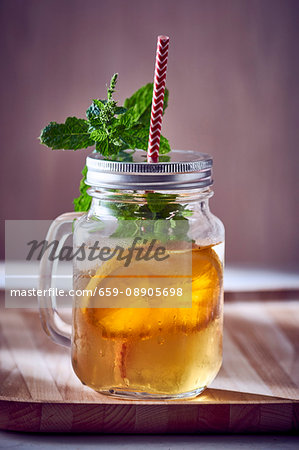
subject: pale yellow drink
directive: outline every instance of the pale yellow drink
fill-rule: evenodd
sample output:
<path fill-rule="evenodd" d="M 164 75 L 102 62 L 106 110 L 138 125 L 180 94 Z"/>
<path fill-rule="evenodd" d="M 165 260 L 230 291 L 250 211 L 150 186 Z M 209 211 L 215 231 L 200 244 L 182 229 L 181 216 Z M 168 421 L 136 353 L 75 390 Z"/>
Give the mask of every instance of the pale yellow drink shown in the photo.
<path fill-rule="evenodd" d="M 82 382 L 98 391 L 109 392 L 144 392 L 159 396 L 173 396 L 201 389 L 210 383 L 217 373 L 221 365 L 222 351 L 222 266 L 213 246 L 192 249 L 192 308 L 92 308 L 88 303 L 92 304 L 92 299 L 85 299 L 84 307 L 73 308 L 73 335 L 72 358 L 74 370 Z M 105 286 L 106 280 L 105 276 L 98 278 L 82 274 L 82 278 L 90 277 L 85 287 Z M 116 265 L 111 260 L 101 272 L 107 275 L 116 272 Z M 144 287 L 151 285 L 151 278 L 141 279 Z"/>

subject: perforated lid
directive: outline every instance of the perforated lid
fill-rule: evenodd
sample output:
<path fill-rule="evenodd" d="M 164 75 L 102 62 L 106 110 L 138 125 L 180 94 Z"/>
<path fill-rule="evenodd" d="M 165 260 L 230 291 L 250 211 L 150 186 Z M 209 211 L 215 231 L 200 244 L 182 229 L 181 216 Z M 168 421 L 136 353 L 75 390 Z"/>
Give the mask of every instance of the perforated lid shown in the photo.
<path fill-rule="evenodd" d="M 117 160 L 110 160 L 97 153 L 93 153 L 87 157 L 86 164 L 88 169 L 87 174 L 86 184 L 96 187 L 109 188 L 124 190 L 185 190 L 206 187 L 212 185 L 212 159 L 210 155 L 187 150 L 173 150 L 169 154 L 160 156 L 160 161 L 157 163 L 149 164 L 146 160 L 146 152 L 143 150 L 128 150 L 120 154 Z"/>

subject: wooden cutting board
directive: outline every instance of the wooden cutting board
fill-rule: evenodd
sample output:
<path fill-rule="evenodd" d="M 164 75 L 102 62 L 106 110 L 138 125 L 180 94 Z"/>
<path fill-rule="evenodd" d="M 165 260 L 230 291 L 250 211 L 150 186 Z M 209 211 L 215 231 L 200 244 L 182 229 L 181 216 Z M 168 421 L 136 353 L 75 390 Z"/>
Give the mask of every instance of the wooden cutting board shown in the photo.
<path fill-rule="evenodd" d="M 155 433 L 288 431 L 299 429 L 299 301 L 254 302 L 226 303 L 225 309 L 224 360 L 220 373 L 209 389 L 196 399 L 185 401 L 142 401 L 120 400 L 101 395 L 82 385 L 72 371 L 68 349 L 55 345 L 42 331 L 37 311 L 2 309 L 0 320 L 0 339 L 1 343 L 0 358 L 0 429 L 36 432 L 91 432 L 114 433 Z"/>

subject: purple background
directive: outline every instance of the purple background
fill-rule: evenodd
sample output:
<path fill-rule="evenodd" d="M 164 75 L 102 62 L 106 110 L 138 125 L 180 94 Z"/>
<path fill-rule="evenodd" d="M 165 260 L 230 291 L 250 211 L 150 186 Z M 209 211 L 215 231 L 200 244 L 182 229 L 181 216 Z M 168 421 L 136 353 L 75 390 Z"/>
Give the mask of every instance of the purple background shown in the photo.
<path fill-rule="evenodd" d="M 77 196 L 81 170 L 89 150 L 54 152 L 40 145 L 37 139 L 41 128 L 51 120 L 62 121 L 69 115 L 83 116 L 93 97 L 105 97 L 105 85 L 115 71 L 120 72 L 117 97 L 120 103 L 138 88 L 153 79 L 156 36 L 164 33 L 171 36 L 167 85 L 170 91 L 170 104 L 163 123 L 163 133 L 168 137 L 173 148 L 190 149 L 211 153 L 214 158 L 215 197 L 211 201 L 212 211 L 224 221 L 227 231 L 227 262 L 244 263 L 289 268 L 299 264 L 298 218 L 299 66 L 299 2 L 295 0 L 195 0 L 173 1 L 116 0 L 112 1 L 87 0 L 2 0 L 0 4 L 1 18 L 0 35 L 1 51 L 1 205 L 2 219 L 51 219 L 63 212 L 72 210 L 72 198 Z"/>

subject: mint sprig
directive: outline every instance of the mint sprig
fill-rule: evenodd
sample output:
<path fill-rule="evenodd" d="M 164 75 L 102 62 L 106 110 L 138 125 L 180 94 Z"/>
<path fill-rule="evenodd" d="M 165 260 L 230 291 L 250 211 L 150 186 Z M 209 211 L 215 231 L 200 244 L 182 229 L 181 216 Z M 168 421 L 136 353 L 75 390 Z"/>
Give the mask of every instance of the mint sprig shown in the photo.
<path fill-rule="evenodd" d="M 41 143 L 53 149 L 77 150 L 81 148 L 86 148 L 90 146 L 95 146 L 96 151 L 105 156 L 111 156 L 112 158 L 124 150 L 137 148 L 147 150 L 149 132 L 153 84 L 149 83 L 138 90 L 129 98 L 125 100 L 124 106 L 117 106 L 117 102 L 113 98 L 113 94 L 115 90 L 118 74 L 114 74 L 107 90 L 107 100 L 94 99 L 91 105 L 86 112 L 86 119 L 79 119 L 75 117 L 68 117 L 63 125 L 51 121 L 42 131 L 40 137 Z M 170 152 L 170 148 L 167 138 L 161 137 L 160 154 Z M 165 93 L 164 110 L 167 106 L 168 102 L 168 92 L 166 89 Z"/>
<path fill-rule="evenodd" d="M 41 143 L 53 149 L 77 150 L 91 146 L 95 146 L 95 151 L 100 153 L 109 159 L 121 161 L 132 161 L 132 153 L 125 151 L 129 149 L 140 149 L 147 150 L 149 133 L 153 84 L 149 83 L 137 90 L 131 97 L 126 99 L 123 106 L 118 106 L 113 97 L 118 75 L 114 74 L 107 89 L 107 100 L 94 99 L 86 112 L 86 119 L 81 119 L 69 116 L 63 124 L 52 122 L 43 129 L 40 136 Z M 158 239 L 162 242 L 169 240 L 182 241 L 190 241 L 187 235 L 189 228 L 188 216 L 192 215 L 192 211 L 177 202 L 177 196 L 175 195 L 148 192 L 142 205 L 128 202 L 124 204 L 116 201 L 103 202 L 113 215 L 118 218 L 118 226 L 112 237 L 135 237 L 140 236 L 144 239 Z M 85 166 L 82 172 L 82 178 L 80 182 L 80 196 L 74 200 L 75 211 L 88 211 L 91 203 L 91 197 L 86 193 L 89 188 L 86 184 L 87 167 Z M 170 148 L 168 141 L 165 137 L 161 136 L 160 145 L 160 161 L 168 161 Z M 168 104 L 168 91 L 166 88 L 164 100 L 164 112 Z"/>
<path fill-rule="evenodd" d="M 76 150 L 94 146 L 96 151 L 111 159 L 124 160 L 131 156 L 124 151 L 130 149 L 142 149 L 147 151 L 149 133 L 153 84 L 149 83 L 139 89 L 130 97 L 126 99 L 123 106 L 118 106 L 113 97 L 117 81 L 118 74 L 114 74 L 107 89 L 107 100 L 94 99 L 86 113 L 86 119 L 68 117 L 64 123 L 51 122 L 41 131 L 40 138 L 41 143 L 53 149 Z M 82 172 L 83 177 L 80 182 L 80 196 L 74 200 L 75 211 L 88 211 L 90 204 L 90 198 L 87 193 L 88 188 L 85 184 L 87 168 L 85 166 Z M 167 153 L 171 150 L 168 140 L 161 135 L 160 146 L 161 161 L 168 161 Z M 166 88 L 164 100 L 164 112 L 168 104 L 168 91 Z"/>
<path fill-rule="evenodd" d="M 118 225 L 111 237 L 129 237 L 131 238 L 140 237 L 148 240 L 157 239 L 161 242 L 174 241 L 192 241 L 187 235 L 189 228 L 189 223 L 187 217 L 192 216 L 192 211 L 188 209 L 186 205 L 182 205 L 178 203 L 176 194 L 166 194 L 150 192 L 145 194 L 145 201 L 143 205 L 126 203 L 110 202 L 106 204 L 112 215 L 118 218 Z"/>

